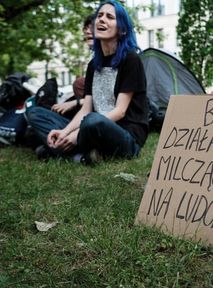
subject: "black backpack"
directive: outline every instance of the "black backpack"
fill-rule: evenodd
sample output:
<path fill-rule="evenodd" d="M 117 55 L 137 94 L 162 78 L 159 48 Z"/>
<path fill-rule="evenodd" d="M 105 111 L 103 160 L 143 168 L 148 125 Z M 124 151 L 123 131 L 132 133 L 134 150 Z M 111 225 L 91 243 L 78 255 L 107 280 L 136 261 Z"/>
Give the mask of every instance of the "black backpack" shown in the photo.
<path fill-rule="evenodd" d="M 30 92 L 25 89 L 22 84 L 30 79 L 30 76 L 24 73 L 20 72 L 16 72 L 16 73 L 9 75 L 5 80 L 0 87 L 0 106 L 6 109 L 7 110 L 14 108 L 16 108 L 24 104 L 24 102 L 29 96 L 30 98 Z"/>
<path fill-rule="evenodd" d="M 161 131 L 165 116 L 166 110 L 166 109 L 161 108 L 161 109 L 152 101 L 149 98 L 149 125 L 150 131 L 154 131 L 159 132 Z"/>
<path fill-rule="evenodd" d="M 52 105 L 56 104 L 57 103 L 58 87 L 57 81 L 55 77 L 47 80 L 39 89 L 35 95 L 35 101 L 36 105 L 41 106 L 46 108 L 51 109 Z"/>

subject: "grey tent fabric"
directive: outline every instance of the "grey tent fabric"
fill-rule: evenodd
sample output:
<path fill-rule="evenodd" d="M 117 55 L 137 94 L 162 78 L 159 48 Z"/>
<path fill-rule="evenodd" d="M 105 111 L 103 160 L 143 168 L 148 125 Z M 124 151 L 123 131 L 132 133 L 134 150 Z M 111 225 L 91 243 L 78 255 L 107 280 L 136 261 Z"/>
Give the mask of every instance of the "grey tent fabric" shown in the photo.
<path fill-rule="evenodd" d="M 152 108 L 154 107 L 154 112 L 155 122 L 158 121 L 162 123 L 154 123 L 154 125 L 162 126 L 163 121 L 170 97 L 172 95 L 186 95 L 205 94 L 205 91 L 200 82 L 196 78 L 194 74 L 176 57 L 164 51 L 158 49 L 152 48 L 147 48 L 141 55 L 141 59 L 143 63 L 147 80 L 147 96 L 149 100 L 150 104 Z"/>

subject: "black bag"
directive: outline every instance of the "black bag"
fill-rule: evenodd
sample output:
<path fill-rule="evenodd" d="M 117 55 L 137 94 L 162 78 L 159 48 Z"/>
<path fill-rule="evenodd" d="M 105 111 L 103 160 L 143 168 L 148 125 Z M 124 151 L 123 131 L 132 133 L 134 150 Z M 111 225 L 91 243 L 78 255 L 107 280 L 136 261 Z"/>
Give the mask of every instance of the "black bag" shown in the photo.
<path fill-rule="evenodd" d="M 15 144 L 19 144 L 23 141 L 27 126 L 27 122 L 25 118 L 24 113 L 22 110 L 12 109 L 7 111 L 4 115 L 0 117 L 0 143 L 3 144 L 10 145 Z"/>
<path fill-rule="evenodd" d="M 149 102 L 149 125 L 150 131 L 155 131 L 160 132 L 164 121 L 166 110 L 167 109 L 160 109 L 154 102 L 150 101 Z"/>
<path fill-rule="evenodd" d="M 35 101 L 36 105 L 44 107 L 50 109 L 52 106 L 53 105 L 57 103 L 58 87 L 57 83 L 56 78 L 51 78 L 47 80 L 44 85 L 40 87 L 35 96 Z"/>
<path fill-rule="evenodd" d="M 24 73 L 20 72 L 17 72 L 14 74 L 9 75 L 0 87 L 0 106 L 1 106 L 7 110 L 14 108 L 16 108 L 23 105 L 25 100 L 30 96 L 30 92 L 25 89 L 22 84 L 30 79 L 30 76 Z"/>

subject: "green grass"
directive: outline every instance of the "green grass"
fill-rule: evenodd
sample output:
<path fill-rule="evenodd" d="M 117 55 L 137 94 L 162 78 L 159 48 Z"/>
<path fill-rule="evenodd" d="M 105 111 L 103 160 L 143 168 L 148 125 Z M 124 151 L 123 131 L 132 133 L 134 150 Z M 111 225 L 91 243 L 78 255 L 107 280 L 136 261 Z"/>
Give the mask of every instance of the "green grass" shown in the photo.
<path fill-rule="evenodd" d="M 135 226 L 134 221 L 144 190 L 148 174 L 151 168 L 158 139 L 158 134 L 152 133 L 149 137 L 140 157 L 129 161 L 114 161 L 104 162 L 94 167 L 88 167 L 62 160 L 51 160 L 47 162 L 38 161 L 32 151 L 25 148 L 8 147 L 0 150 L 0 288 L 9 287 L 21 288 L 30 287 L 40 288 L 51 287 L 72 287 L 143 288 L 172 287 L 213 288 L 213 249 L 186 240 L 178 239 L 170 235 L 166 235 L 157 229 L 143 226 Z M 55 227 L 46 232 L 38 232 L 35 226 L 34 221 L 53 222 L 59 222 Z M 134 183 L 113 177 L 121 172 L 131 173 L 138 177 Z"/>

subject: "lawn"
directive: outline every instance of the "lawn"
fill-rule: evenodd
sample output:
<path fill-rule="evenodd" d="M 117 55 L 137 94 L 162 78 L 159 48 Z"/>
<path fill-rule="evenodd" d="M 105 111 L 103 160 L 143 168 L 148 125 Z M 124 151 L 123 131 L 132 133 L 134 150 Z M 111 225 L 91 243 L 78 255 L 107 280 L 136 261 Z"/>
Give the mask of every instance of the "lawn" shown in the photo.
<path fill-rule="evenodd" d="M 144 190 L 153 159 L 159 135 L 152 132 L 139 158 L 125 161 L 112 161 L 104 162 L 94 167 L 85 166 L 60 159 L 46 162 L 39 161 L 31 150 L 25 148 L 9 147 L 0 150 L 0 279 L 0 288 L 11 287 L 20 288 L 31 287 L 35 288 L 56 287 L 64 288 L 72 287 L 140 288 L 175 287 L 209 288 L 213 286 L 213 248 L 205 247 L 200 244 L 167 235 L 156 229 L 143 226 L 135 226 L 134 221 Z M 45 232 L 38 231 L 34 221 L 57 223 L 54 227 Z M 120 177 L 114 177 L 121 172 L 134 174 L 137 178 L 134 182 L 126 180 Z"/>

